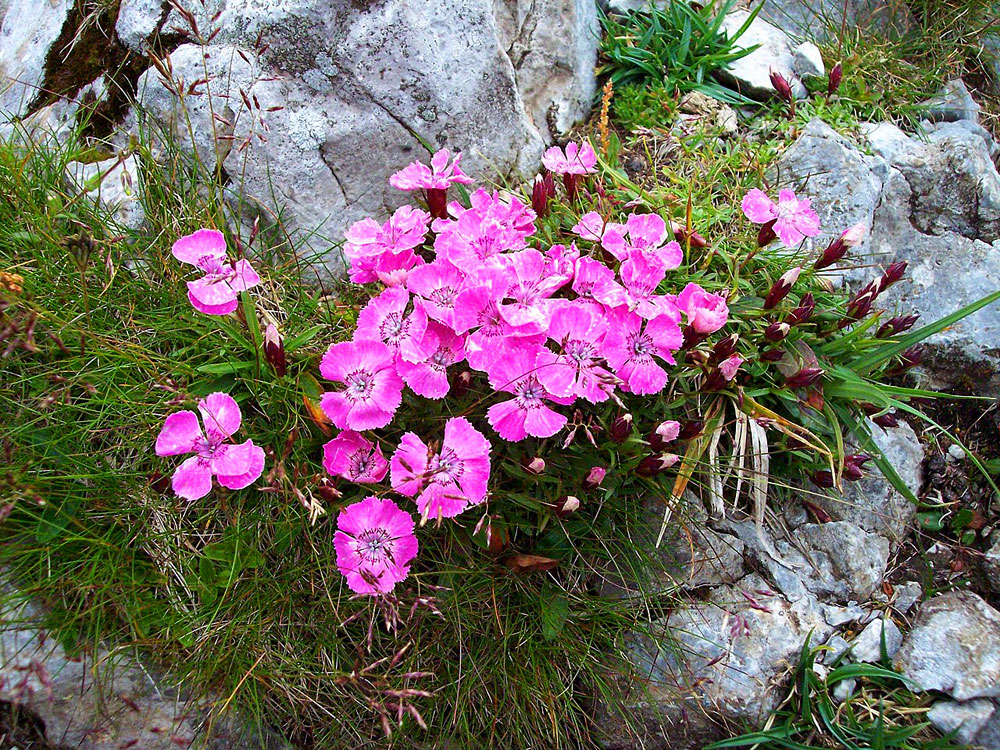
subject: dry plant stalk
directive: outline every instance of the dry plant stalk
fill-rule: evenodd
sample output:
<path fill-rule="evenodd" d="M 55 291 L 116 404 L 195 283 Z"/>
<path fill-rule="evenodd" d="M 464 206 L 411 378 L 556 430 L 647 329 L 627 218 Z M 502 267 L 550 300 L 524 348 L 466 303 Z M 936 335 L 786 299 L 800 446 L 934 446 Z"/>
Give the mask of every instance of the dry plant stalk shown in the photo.
<path fill-rule="evenodd" d="M 602 155 L 607 159 L 609 151 L 609 112 L 610 106 L 613 96 L 613 83 L 609 79 L 604 86 L 602 92 L 602 102 L 601 111 L 598 124 L 599 128 Z"/>

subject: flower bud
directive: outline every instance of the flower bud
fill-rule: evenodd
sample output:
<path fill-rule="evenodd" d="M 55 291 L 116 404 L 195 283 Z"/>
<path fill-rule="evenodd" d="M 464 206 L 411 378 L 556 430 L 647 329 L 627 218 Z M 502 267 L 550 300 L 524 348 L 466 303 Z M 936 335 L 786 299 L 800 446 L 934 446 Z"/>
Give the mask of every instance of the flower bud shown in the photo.
<path fill-rule="evenodd" d="M 834 487 L 833 474 L 827 470 L 814 472 L 809 478 L 812 483 L 818 487 L 825 489 Z"/>
<path fill-rule="evenodd" d="M 761 361 L 768 362 L 775 362 L 780 360 L 784 357 L 785 351 L 780 348 L 774 348 L 772 349 L 768 349 L 761 353 L 760 357 Z"/>
<path fill-rule="evenodd" d="M 824 369 L 813 367 L 805 367 L 786 379 L 786 386 L 794 388 L 801 388 L 810 386 L 820 379 L 824 373 Z"/>
<path fill-rule="evenodd" d="M 734 333 L 716 342 L 712 348 L 711 355 L 708 361 L 714 364 L 726 359 L 734 354 L 739 341 L 739 335 Z"/>
<path fill-rule="evenodd" d="M 436 219 L 448 219 L 447 204 L 447 189 L 431 188 L 425 191 L 428 209 L 432 217 Z"/>
<path fill-rule="evenodd" d="M 583 488 L 588 491 L 593 490 L 599 487 L 603 481 L 606 475 L 606 469 L 600 466 L 596 466 L 591 468 L 588 474 L 583 481 Z"/>
<path fill-rule="evenodd" d="M 564 185 L 568 196 L 571 200 L 575 199 L 578 193 L 579 185 L 583 175 L 577 174 L 564 173 L 562 176 Z"/>
<path fill-rule="evenodd" d="M 529 458 L 525 458 L 522 462 L 522 468 L 530 474 L 539 475 L 545 472 L 546 464 L 543 458 L 539 456 Z"/>
<path fill-rule="evenodd" d="M 886 376 L 893 377 L 900 375 L 917 366 L 922 362 L 924 351 L 924 346 L 916 345 L 908 348 L 899 355 L 900 361 L 897 365 L 886 372 Z"/>
<path fill-rule="evenodd" d="M 275 374 L 282 378 L 286 373 L 287 365 L 285 351 L 283 344 L 283 338 L 277 328 L 273 323 L 269 323 L 266 328 L 264 334 L 264 352 L 266 360 L 274 370 Z"/>
<path fill-rule="evenodd" d="M 895 410 L 890 411 L 883 414 L 877 414 L 880 410 L 879 407 L 873 404 L 862 404 L 862 408 L 869 416 L 872 422 L 878 425 L 884 429 L 898 427 L 899 425 Z"/>
<path fill-rule="evenodd" d="M 707 391 L 716 391 L 720 390 L 726 386 L 728 381 L 727 380 L 719 369 L 713 369 L 703 381 L 702 390 Z"/>
<path fill-rule="evenodd" d="M 636 474 L 642 477 L 653 477 L 665 471 L 671 467 L 680 459 L 678 455 L 663 452 L 649 455 L 640 461 L 635 470 Z"/>
<path fill-rule="evenodd" d="M 708 241 L 698 233 L 683 226 L 676 222 L 671 221 L 670 226 L 676 240 L 681 243 L 688 242 L 691 247 L 702 249 L 709 247 Z"/>
<path fill-rule="evenodd" d="M 812 316 L 815 310 L 816 303 L 811 292 L 806 294 L 802 297 L 798 306 L 792 309 L 786 317 L 785 322 L 792 326 L 799 325 L 808 321 Z"/>
<path fill-rule="evenodd" d="M 701 434 L 704 428 L 705 424 L 704 420 L 688 420 L 682 424 L 678 437 L 679 440 L 688 440 L 698 436 Z"/>
<path fill-rule="evenodd" d="M 686 350 L 690 349 L 698 344 L 706 338 L 709 334 L 696 331 L 693 326 L 689 325 L 684 328 L 683 335 L 682 350 Z"/>
<path fill-rule="evenodd" d="M 473 373 L 468 370 L 461 370 L 454 375 L 450 390 L 450 395 L 455 398 L 463 398 L 470 390 L 473 378 Z"/>
<path fill-rule="evenodd" d="M 795 267 L 785 272 L 772 286 L 763 304 L 763 309 L 771 309 L 787 295 L 798 278 L 802 269 L 801 267 Z"/>
<path fill-rule="evenodd" d="M 560 517 L 565 517 L 570 515 L 579 509 L 581 505 L 581 501 L 576 496 L 564 496 L 555 502 L 554 509 L 555 513 Z"/>
<path fill-rule="evenodd" d="M 893 284 L 899 281 L 904 275 L 907 265 L 907 261 L 898 261 L 891 264 L 884 273 L 879 283 L 879 292 L 883 291 Z"/>
<path fill-rule="evenodd" d="M 692 349 L 685 352 L 683 360 L 685 363 L 698 366 L 706 365 L 709 361 L 709 354 L 699 349 Z"/>
<path fill-rule="evenodd" d="M 844 465 L 843 474 L 844 478 L 853 481 L 858 481 L 864 477 L 863 466 L 870 458 L 869 454 L 862 453 L 857 454 L 849 454 L 844 457 Z"/>
<path fill-rule="evenodd" d="M 648 436 L 648 441 L 652 449 L 657 451 L 661 451 L 670 443 L 677 439 L 681 431 L 681 426 L 679 422 L 672 420 L 666 420 L 653 429 Z"/>
<path fill-rule="evenodd" d="M 789 83 L 781 73 L 771 68 L 769 75 L 771 83 L 775 90 L 779 98 L 786 102 L 791 103 L 794 99 L 792 89 Z"/>
<path fill-rule="evenodd" d="M 831 69 L 828 76 L 827 96 L 831 96 L 837 92 L 841 84 L 843 73 L 842 63 L 838 61 Z"/>
<path fill-rule="evenodd" d="M 766 340 L 773 343 L 779 342 L 785 338 L 791 330 L 791 326 L 786 322 L 772 322 L 765 330 L 763 335 Z"/>
<path fill-rule="evenodd" d="M 719 370 L 727 382 L 732 382 L 744 361 L 743 358 L 737 355 L 732 355 L 719 364 Z"/>
<path fill-rule="evenodd" d="M 546 172 L 545 174 L 536 176 L 532 191 L 531 200 L 532 208 L 540 219 L 547 216 L 549 212 L 548 207 L 549 201 L 555 198 L 556 192 L 553 178 L 551 172 Z"/>
<path fill-rule="evenodd" d="M 766 222 L 762 225 L 758 233 L 757 241 L 758 247 L 764 247 L 774 241 L 777 237 L 774 227 L 777 219 Z"/>
<path fill-rule="evenodd" d="M 609 436 L 614 443 L 620 444 L 626 441 L 631 435 L 633 422 L 633 416 L 629 413 L 623 413 L 616 417 L 612 423 L 609 430 Z"/>
<path fill-rule="evenodd" d="M 912 315 L 894 317 L 882 324 L 879 328 L 876 334 L 876 338 L 890 338 L 908 330 L 915 324 L 919 317 L 919 315 L 914 314 Z"/>
<path fill-rule="evenodd" d="M 820 270 L 827 267 L 840 260 L 846 253 L 848 249 L 859 244 L 866 234 L 866 227 L 862 222 L 847 229 L 837 238 L 830 243 L 814 264 L 814 270 Z"/>

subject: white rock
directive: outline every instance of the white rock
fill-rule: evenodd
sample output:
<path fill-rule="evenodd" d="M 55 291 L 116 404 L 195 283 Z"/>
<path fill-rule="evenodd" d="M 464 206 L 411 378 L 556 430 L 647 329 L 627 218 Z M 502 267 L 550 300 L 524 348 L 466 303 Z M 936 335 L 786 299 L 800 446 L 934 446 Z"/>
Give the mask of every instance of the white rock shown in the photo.
<path fill-rule="evenodd" d="M 0 25 L 0 119 L 23 116 L 36 97 L 44 81 L 45 63 L 51 47 L 58 38 L 75 0 L 9 0 Z"/>
<path fill-rule="evenodd" d="M 976 735 L 987 723 L 995 712 L 996 708 L 992 701 L 985 699 L 977 699 L 961 703 L 957 702 L 944 700 L 935 702 L 927 714 L 927 719 L 941 732 L 945 734 L 958 730 L 955 737 L 962 744 L 972 743 Z"/>
<path fill-rule="evenodd" d="M 989 549 L 985 554 L 983 562 L 985 571 L 989 585 L 996 592 L 1000 593 L 1000 533 L 994 531 L 995 540 Z"/>
<path fill-rule="evenodd" d="M 834 686 L 831 694 L 834 699 L 839 702 L 844 702 L 854 694 L 857 683 L 855 678 L 846 678 L 837 682 Z"/>
<path fill-rule="evenodd" d="M 159 0 L 121 0 L 118 17 L 115 29 L 119 40 L 127 47 L 135 52 L 144 53 L 147 39 L 156 32 L 164 16 L 163 3 Z"/>
<path fill-rule="evenodd" d="M 898 627 L 890 618 L 878 618 L 871 621 L 851 643 L 851 654 L 855 662 L 874 663 L 881 661 L 882 656 L 881 649 L 883 627 L 887 655 L 891 660 L 898 651 L 904 638 Z"/>
<path fill-rule="evenodd" d="M 770 74 L 772 70 L 782 75 L 789 83 L 795 98 L 800 99 L 807 97 L 807 90 L 796 72 L 795 49 L 798 45 L 783 31 L 758 16 L 736 42 L 736 47 L 745 49 L 758 45 L 750 54 L 731 63 L 727 70 L 719 72 L 719 78 L 750 98 L 765 100 L 775 96 L 776 92 L 770 80 Z M 749 12 L 739 10 L 728 13 L 722 27 L 730 36 L 734 35 L 749 17 Z"/>
<path fill-rule="evenodd" d="M 70 175 L 78 190 L 87 194 L 110 212 L 115 220 L 124 227 L 133 230 L 138 230 L 145 221 L 145 213 L 138 192 L 140 183 L 137 163 L 134 156 L 129 156 L 122 159 L 115 158 L 87 164 L 76 162 L 69 165 Z"/>
<path fill-rule="evenodd" d="M 894 597 L 892 604 L 894 609 L 901 614 L 906 614 L 923 595 L 923 586 L 917 582 L 907 582 L 895 588 Z"/>
<path fill-rule="evenodd" d="M 813 42 L 804 42 L 795 47 L 793 52 L 794 60 L 794 71 L 800 78 L 813 77 L 824 77 L 826 72 L 820 49 Z"/>

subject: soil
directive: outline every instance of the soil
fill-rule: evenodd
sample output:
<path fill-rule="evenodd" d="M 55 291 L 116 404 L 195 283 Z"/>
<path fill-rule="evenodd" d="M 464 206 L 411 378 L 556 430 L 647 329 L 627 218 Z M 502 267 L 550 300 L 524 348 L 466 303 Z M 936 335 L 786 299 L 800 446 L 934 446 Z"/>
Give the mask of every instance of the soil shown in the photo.
<path fill-rule="evenodd" d="M 0 702 L 0 750 L 68 750 L 51 744 L 44 738 L 44 723 L 31 712 L 5 702 Z"/>

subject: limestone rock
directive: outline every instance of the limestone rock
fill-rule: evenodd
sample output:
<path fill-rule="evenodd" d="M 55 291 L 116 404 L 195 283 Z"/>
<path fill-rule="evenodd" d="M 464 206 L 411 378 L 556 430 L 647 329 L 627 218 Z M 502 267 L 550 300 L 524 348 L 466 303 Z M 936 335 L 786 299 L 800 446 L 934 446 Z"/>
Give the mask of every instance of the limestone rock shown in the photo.
<path fill-rule="evenodd" d="M 854 640 L 851 644 L 851 656 L 854 661 L 865 663 L 875 663 L 881 661 L 882 656 L 881 647 L 884 629 L 884 635 L 887 655 L 890 659 L 894 657 L 902 644 L 903 638 L 901 631 L 892 619 L 884 618 L 876 618 L 870 622 Z"/>
<path fill-rule="evenodd" d="M 967 120 L 978 124 L 981 107 L 974 99 L 962 79 L 958 78 L 946 83 L 940 92 L 933 97 L 921 103 L 926 109 L 926 115 L 931 122 L 951 122 L 959 120 Z"/>
<path fill-rule="evenodd" d="M 0 119 L 23 116 L 35 98 L 44 81 L 45 63 L 50 50 L 59 37 L 76 0 L 10 0 L 6 3 L 0 26 Z"/>
<path fill-rule="evenodd" d="M 972 743 L 980 731 L 987 723 L 996 711 L 994 703 L 987 699 L 977 699 L 960 703 L 946 700 L 936 702 L 927 713 L 927 718 L 938 730 L 944 734 L 957 730 L 955 737 L 962 744 Z"/>
<path fill-rule="evenodd" d="M 79 191 L 88 194 L 102 206 L 107 209 L 119 224 L 131 230 L 139 230 L 145 219 L 145 213 L 137 191 L 139 186 L 138 167 L 134 155 L 121 159 L 110 159 L 87 164 L 75 162 L 69 166 L 71 178 Z"/>
<path fill-rule="evenodd" d="M 994 531 L 995 540 L 990 548 L 986 553 L 983 560 L 983 565 L 989 585 L 996 592 L 1000 593 L 1000 533 Z"/>
<path fill-rule="evenodd" d="M 748 55 L 731 63 L 728 69 L 719 73 L 720 79 L 750 98 L 765 100 L 774 96 L 776 92 L 770 80 L 771 70 L 781 74 L 789 83 L 796 98 L 801 99 L 807 97 L 807 91 L 801 80 L 803 76 L 825 76 L 821 55 L 812 43 L 797 44 L 785 32 L 758 16 L 750 24 L 736 42 L 737 46 L 745 49 L 757 45 L 756 49 Z M 732 38 L 750 16 L 749 12 L 739 10 L 728 13 L 723 23 L 723 28 Z"/>
<path fill-rule="evenodd" d="M 969 592 L 948 592 L 923 603 L 913 629 L 905 640 L 896 659 L 896 666 L 904 675 L 925 690 L 938 690 L 947 693 L 959 701 L 1000 695 L 1000 614 L 978 596 Z"/>
<path fill-rule="evenodd" d="M 836 36 L 844 24 L 866 30 L 875 30 L 893 37 L 918 27 L 911 10 L 904 0 L 764 0 L 761 15 L 792 35 L 813 39 L 825 39 Z"/>

